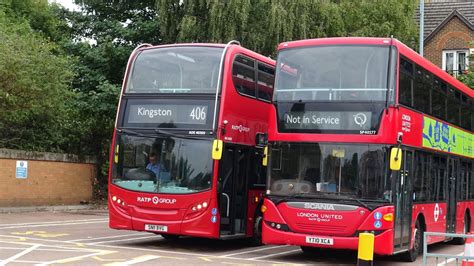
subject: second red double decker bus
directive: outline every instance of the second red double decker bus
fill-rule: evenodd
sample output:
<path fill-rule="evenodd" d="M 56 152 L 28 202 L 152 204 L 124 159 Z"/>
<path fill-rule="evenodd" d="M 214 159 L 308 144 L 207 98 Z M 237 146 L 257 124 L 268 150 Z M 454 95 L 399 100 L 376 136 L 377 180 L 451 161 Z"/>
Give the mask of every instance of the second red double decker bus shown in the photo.
<path fill-rule="evenodd" d="M 395 39 L 379 38 L 327 38 L 281 43 L 278 53 L 273 114 L 270 115 L 268 142 L 268 180 L 266 197 L 262 209 L 264 213 L 263 242 L 267 244 L 284 244 L 299 245 L 306 253 L 318 248 L 357 249 L 359 232 L 372 232 L 375 236 L 374 253 L 384 255 L 403 253 L 407 260 L 414 261 L 421 250 L 423 231 L 465 233 L 472 229 L 472 220 L 474 213 L 473 134 L 473 91 L 438 68 Z M 430 237 L 428 244 L 451 239 Z"/>
<path fill-rule="evenodd" d="M 212 238 L 259 237 L 262 219 L 259 206 L 265 186 L 265 169 L 260 165 L 262 149 L 257 147 L 258 136 L 267 132 L 268 114 L 273 93 L 274 71 L 274 61 L 231 42 L 227 45 L 213 44 L 180 44 L 159 46 L 143 45 L 137 48 L 130 57 L 125 76 L 117 115 L 110 160 L 109 200 L 110 228 L 154 232 L 170 240 L 182 235 Z"/>

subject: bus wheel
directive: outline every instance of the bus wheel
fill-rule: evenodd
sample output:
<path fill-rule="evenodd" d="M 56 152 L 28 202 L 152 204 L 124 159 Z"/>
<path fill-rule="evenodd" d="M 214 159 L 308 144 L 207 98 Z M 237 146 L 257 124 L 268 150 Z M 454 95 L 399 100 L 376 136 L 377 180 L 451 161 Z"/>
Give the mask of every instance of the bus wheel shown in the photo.
<path fill-rule="evenodd" d="M 412 262 L 416 261 L 417 257 L 421 253 L 423 244 L 423 240 L 422 238 L 423 234 L 423 230 L 420 224 L 419 220 L 417 220 L 416 223 L 415 227 L 413 248 L 403 254 L 403 260 L 405 261 Z"/>
<path fill-rule="evenodd" d="M 252 244 L 257 246 L 262 245 L 262 229 L 263 217 L 261 213 L 259 212 L 257 212 L 254 218 L 254 227 L 253 234 L 251 240 Z"/>
<path fill-rule="evenodd" d="M 300 246 L 300 247 L 302 251 L 305 255 L 314 256 L 318 254 L 321 250 L 320 248 L 305 246 Z"/>
<path fill-rule="evenodd" d="M 167 240 L 171 241 L 179 239 L 180 236 L 178 235 L 165 234 L 161 234 L 162 237 Z"/>
<path fill-rule="evenodd" d="M 465 214 L 464 219 L 464 223 L 463 230 L 462 234 L 467 234 L 469 230 L 469 224 L 470 222 L 468 217 L 467 214 Z M 459 237 L 460 238 L 455 238 L 453 239 L 453 243 L 459 245 L 464 245 L 465 243 L 465 238 Z"/>

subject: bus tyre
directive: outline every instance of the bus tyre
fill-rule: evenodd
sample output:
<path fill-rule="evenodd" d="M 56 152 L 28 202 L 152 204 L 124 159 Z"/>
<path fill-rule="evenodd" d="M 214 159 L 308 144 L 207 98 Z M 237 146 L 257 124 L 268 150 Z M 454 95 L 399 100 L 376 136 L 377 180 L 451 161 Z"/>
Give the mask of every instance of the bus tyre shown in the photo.
<path fill-rule="evenodd" d="M 165 234 L 161 234 L 162 237 L 167 240 L 171 241 L 179 239 L 180 236 L 178 235 Z"/>
<path fill-rule="evenodd" d="M 422 237 L 423 235 L 423 231 L 419 221 L 417 219 L 415 227 L 413 248 L 403 254 L 403 258 L 405 261 L 412 262 L 416 261 L 416 260 L 418 256 L 421 252 L 422 251 L 423 241 Z"/>
<path fill-rule="evenodd" d="M 262 229 L 263 217 L 261 213 L 259 212 L 257 212 L 254 218 L 254 227 L 253 234 L 251 240 L 252 244 L 256 246 L 262 245 Z"/>
<path fill-rule="evenodd" d="M 464 222 L 462 234 L 467 234 L 469 230 L 470 222 L 468 217 L 466 213 L 464 217 Z M 455 238 L 453 239 L 453 243 L 459 245 L 464 245 L 466 239 L 462 237 L 458 237 L 460 238 Z"/>

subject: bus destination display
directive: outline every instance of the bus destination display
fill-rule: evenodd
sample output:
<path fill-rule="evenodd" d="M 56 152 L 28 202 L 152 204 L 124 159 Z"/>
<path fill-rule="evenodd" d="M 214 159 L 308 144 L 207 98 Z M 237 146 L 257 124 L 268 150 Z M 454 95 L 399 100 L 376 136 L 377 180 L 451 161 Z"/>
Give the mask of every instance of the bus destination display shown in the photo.
<path fill-rule="evenodd" d="M 147 104 L 145 105 L 130 105 L 129 108 L 128 123 L 151 123 L 155 124 L 168 123 L 201 124 L 205 124 L 207 119 L 208 106 L 202 105 L 161 105 Z"/>
<path fill-rule="evenodd" d="M 371 131 L 372 127 L 372 112 L 341 112 L 333 111 L 335 112 L 319 111 L 305 111 L 303 112 L 288 112 L 283 114 L 281 121 L 285 129 L 319 130 L 348 130 Z"/>

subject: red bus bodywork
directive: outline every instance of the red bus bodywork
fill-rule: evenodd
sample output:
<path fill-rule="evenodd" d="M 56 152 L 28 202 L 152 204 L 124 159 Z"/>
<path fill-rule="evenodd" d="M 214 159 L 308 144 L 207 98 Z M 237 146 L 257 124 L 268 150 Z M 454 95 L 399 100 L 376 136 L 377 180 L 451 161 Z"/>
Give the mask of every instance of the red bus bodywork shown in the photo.
<path fill-rule="evenodd" d="M 179 44 L 156 46 L 141 46 L 132 53 L 128 62 L 118 109 L 116 126 L 114 132 L 110 154 L 108 197 L 109 215 L 109 226 L 114 229 L 145 231 L 145 224 L 157 224 L 167 227 L 166 234 L 192 236 L 210 238 L 224 238 L 219 228 L 222 215 L 219 210 L 219 186 L 218 179 L 221 161 L 213 160 L 212 183 L 211 189 L 201 192 L 189 194 L 171 194 L 135 192 L 112 184 L 112 172 L 117 132 L 120 126 L 121 112 L 124 107 L 123 100 L 126 95 L 125 89 L 134 60 L 141 51 L 155 49 L 181 47 L 210 47 L 225 48 L 227 45 L 217 44 Z M 228 45 L 223 62 L 221 80 L 221 89 L 218 96 L 216 129 L 209 138 L 216 139 L 224 141 L 224 148 L 228 145 L 236 145 L 256 148 L 256 133 L 266 133 L 268 126 L 268 114 L 271 102 L 258 101 L 254 98 L 239 94 L 235 88 L 232 76 L 232 69 L 234 58 L 239 54 L 274 68 L 275 61 L 237 45 Z M 253 188 L 249 186 L 246 192 L 247 198 L 242 199 L 246 206 L 246 214 L 247 224 L 245 234 L 239 237 L 251 237 L 253 233 L 253 223 L 255 210 L 262 201 L 263 188 Z M 181 97 L 180 95 L 164 95 L 174 99 Z M 202 206 L 197 212 L 192 209 L 198 205 Z M 207 97 L 214 97 L 215 92 Z M 194 156 L 203 156 L 199 153 Z M 149 98 L 156 97 L 152 94 Z"/>
<path fill-rule="evenodd" d="M 394 217 L 396 212 L 394 203 L 386 204 L 371 211 L 361 206 L 356 206 L 350 210 L 343 211 L 331 209 L 337 202 L 319 206 L 313 209 L 292 207 L 288 204 L 299 199 L 289 199 L 281 202 L 273 201 L 267 196 L 264 203 L 263 243 L 268 244 L 285 244 L 321 248 L 347 249 L 358 250 L 358 232 L 373 232 L 375 236 L 374 253 L 382 255 L 390 255 L 408 250 L 396 250 L 394 242 Z M 397 40 L 388 38 L 327 38 L 287 42 L 279 45 L 278 51 L 297 48 L 316 46 L 347 45 L 364 45 L 393 46 L 397 52 L 393 55 L 397 60 L 395 77 L 396 83 L 396 98 L 381 115 L 380 125 L 376 135 L 305 133 L 290 133 L 280 132 L 278 128 L 278 112 L 274 105 L 270 114 L 268 139 L 270 146 L 272 142 L 326 143 L 339 144 L 350 143 L 382 144 L 396 146 L 398 133 L 403 132 L 402 146 L 419 150 L 431 150 L 422 146 L 423 122 L 425 116 L 440 122 L 440 120 L 399 104 L 398 82 L 400 55 L 404 56 L 440 78 L 447 83 L 472 99 L 474 92 L 469 88 L 440 69 Z M 410 230 L 410 248 L 412 248 L 416 219 L 423 221 L 424 231 L 435 232 L 446 232 L 447 224 L 446 220 L 447 200 L 438 202 L 422 203 L 413 202 L 412 207 Z M 456 201 L 455 228 L 454 232 L 462 234 L 465 216 L 474 217 L 474 201 Z M 307 237 L 316 237 L 321 238 L 322 243 L 308 243 Z M 448 239 L 431 237 L 428 240 L 429 244 L 446 240 Z M 377 219 L 382 222 L 380 227 L 373 226 Z M 431 149 L 441 154 L 450 154 L 449 152 Z M 331 238 L 332 244 L 325 243 L 325 238 Z M 470 132 L 453 125 L 449 125 L 467 133 Z M 471 150 L 471 155 L 464 158 L 472 161 L 473 155 Z M 276 94 L 278 94 L 278 81 Z M 277 80 L 279 74 L 277 69 Z M 279 229 L 275 226 L 286 229 Z"/>

